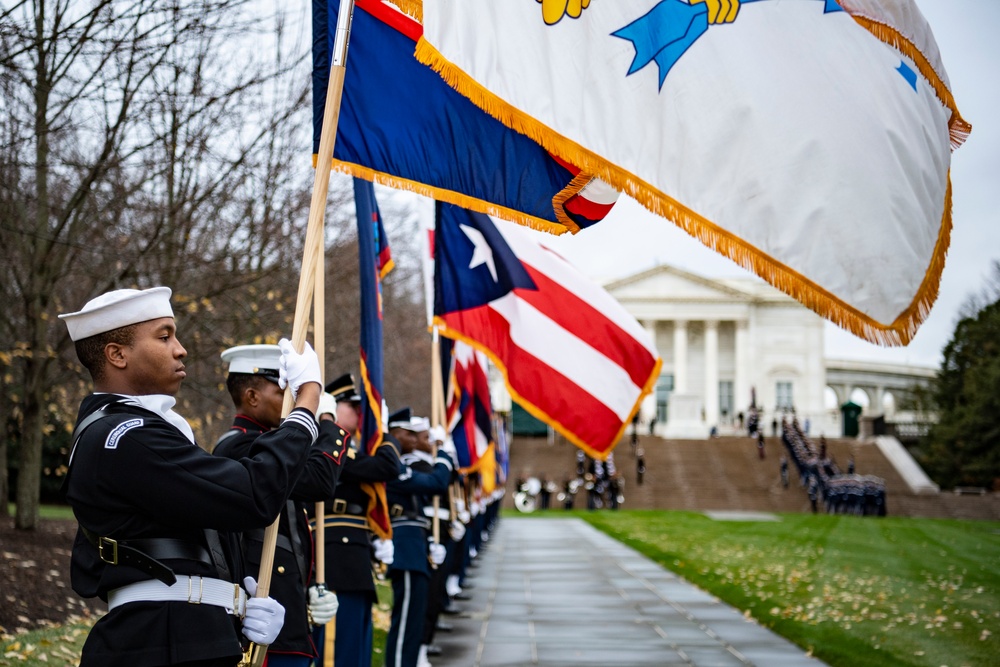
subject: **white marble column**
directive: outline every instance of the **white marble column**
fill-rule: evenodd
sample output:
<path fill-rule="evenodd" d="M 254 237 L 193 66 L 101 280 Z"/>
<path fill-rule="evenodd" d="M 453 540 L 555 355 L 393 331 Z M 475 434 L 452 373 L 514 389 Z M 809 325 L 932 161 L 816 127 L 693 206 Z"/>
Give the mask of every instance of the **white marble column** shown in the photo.
<path fill-rule="evenodd" d="M 688 341 L 687 320 L 674 320 L 674 327 L 673 348 L 674 356 L 674 393 L 682 394 L 686 394 L 688 389 L 687 374 Z"/>
<path fill-rule="evenodd" d="M 708 427 L 717 426 L 719 421 L 719 373 L 718 350 L 718 321 L 708 320 L 705 323 L 705 390 L 704 398 L 705 420 Z"/>
<path fill-rule="evenodd" d="M 656 390 L 654 385 L 653 390 L 644 398 L 639 412 L 640 420 L 643 424 L 647 424 L 656 414 Z M 657 320 L 643 320 L 641 324 L 650 337 L 655 348 L 657 344 Z"/>
<path fill-rule="evenodd" d="M 745 414 L 750 403 L 749 370 L 749 349 L 748 322 L 744 320 L 736 320 L 735 325 L 735 363 L 734 386 L 734 410 L 737 414 L 741 412 Z"/>
<path fill-rule="evenodd" d="M 702 396 L 689 393 L 690 389 L 688 379 L 688 321 L 678 319 L 674 324 L 674 391 L 670 394 L 667 426 L 664 434 L 667 438 L 690 439 L 703 439 L 708 437 L 708 430 L 702 417 L 704 401 Z"/>

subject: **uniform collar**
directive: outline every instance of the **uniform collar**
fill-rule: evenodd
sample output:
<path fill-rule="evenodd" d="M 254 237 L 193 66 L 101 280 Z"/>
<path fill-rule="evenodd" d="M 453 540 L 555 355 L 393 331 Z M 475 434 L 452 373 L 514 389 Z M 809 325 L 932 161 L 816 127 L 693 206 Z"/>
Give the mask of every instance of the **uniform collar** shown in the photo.
<path fill-rule="evenodd" d="M 233 426 L 241 429 L 262 432 L 260 433 L 268 432 L 270 429 L 247 415 L 240 413 L 235 416 Z"/>
<path fill-rule="evenodd" d="M 179 430 L 191 443 L 195 445 L 195 439 L 192 428 L 185 419 L 172 409 L 177 400 L 171 395 L 154 394 L 137 396 L 114 394 L 125 399 L 122 403 L 134 405 L 145 409 L 158 415 Z"/>

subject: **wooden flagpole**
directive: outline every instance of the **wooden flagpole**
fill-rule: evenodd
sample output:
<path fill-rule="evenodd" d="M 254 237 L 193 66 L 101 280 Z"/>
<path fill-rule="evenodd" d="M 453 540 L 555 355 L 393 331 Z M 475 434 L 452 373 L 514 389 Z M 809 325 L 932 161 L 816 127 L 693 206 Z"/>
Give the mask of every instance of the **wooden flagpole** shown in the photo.
<path fill-rule="evenodd" d="M 347 50 L 355 0 L 345 0 L 340 4 L 319 147 L 298 289 L 291 341 L 296 350 L 303 351 L 310 314 L 310 303 L 317 280 L 317 272 L 324 249 L 324 225 L 330 175 L 346 69 Z M 265 531 L 256 597 L 268 597 L 273 567 L 280 515 Z M 268 647 L 251 643 L 241 663 L 255 667 L 263 667 Z M 290 391 L 286 391 L 282 412 L 284 416 L 291 412 L 294 401 Z M 325 341 L 317 341 L 317 347 L 325 346 Z"/>
<path fill-rule="evenodd" d="M 443 393 L 441 373 L 439 335 L 438 329 L 435 325 L 432 330 L 432 416 L 431 421 L 433 426 L 443 426 Z M 432 531 L 433 540 L 434 544 L 440 544 L 440 522 L 439 518 L 440 496 L 434 495 L 432 501 L 433 510 Z M 436 458 L 437 452 L 437 444 L 435 440 L 432 444 L 432 453 Z"/>
<path fill-rule="evenodd" d="M 435 395 L 437 397 L 435 411 L 432 421 L 437 420 L 439 425 L 445 430 L 445 437 L 447 437 L 447 420 L 446 405 L 447 381 L 442 375 L 440 353 L 440 333 L 436 325 L 433 329 L 435 339 L 434 346 L 435 366 L 435 374 L 438 378 L 438 386 Z M 453 484 L 448 485 L 448 501 L 449 523 L 457 517 L 454 502 Z M 456 471 L 458 470 L 458 459 L 452 461 Z M 437 513 L 437 507 L 434 512 Z"/>
<path fill-rule="evenodd" d="M 321 374 L 325 381 L 325 234 L 320 238 L 321 249 L 317 263 L 317 269 L 315 274 L 314 297 L 313 302 L 315 351 L 318 357 Z M 315 556 L 315 582 L 321 589 L 325 591 L 325 502 L 320 501 L 315 504 L 314 516 L 315 520 L 314 542 Z"/>

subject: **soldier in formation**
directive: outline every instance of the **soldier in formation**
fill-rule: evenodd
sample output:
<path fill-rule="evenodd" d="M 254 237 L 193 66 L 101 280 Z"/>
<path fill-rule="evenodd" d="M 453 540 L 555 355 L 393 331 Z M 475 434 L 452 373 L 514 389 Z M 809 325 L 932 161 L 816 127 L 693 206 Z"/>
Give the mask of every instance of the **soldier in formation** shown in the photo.
<path fill-rule="evenodd" d="M 142 290 L 115 290 L 88 301 L 81 310 L 59 316 L 66 324 L 80 360 L 93 378 L 94 393 L 82 400 L 64 490 L 80 526 L 71 559 L 72 586 L 79 595 L 107 600 L 109 612 L 94 625 L 82 650 L 81 666 L 130 667 L 149 665 L 235 665 L 243 655 L 245 640 L 271 645 L 281 631 L 285 609 L 272 597 L 256 597 L 256 580 L 247 573 L 235 534 L 267 527 L 283 509 L 320 433 L 315 417 L 322 388 L 318 358 L 308 345 L 300 355 L 289 345 L 282 349 L 279 362 L 280 384 L 290 387 L 296 405 L 279 427 L 261 433 L 240 460 L 214 456 L 198 445 L 188 422 L 172 408 L 185 375 L 186 350 L 180 342 L 167 286 Z"/>

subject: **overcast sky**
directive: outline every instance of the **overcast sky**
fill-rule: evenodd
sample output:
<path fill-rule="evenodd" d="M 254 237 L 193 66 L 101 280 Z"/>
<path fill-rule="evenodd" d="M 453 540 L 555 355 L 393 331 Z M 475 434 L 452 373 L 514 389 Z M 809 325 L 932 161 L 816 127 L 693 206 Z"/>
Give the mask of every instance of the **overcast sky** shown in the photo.
<path fill-rule="evenodd" d="M 959 110 L 974 128 L 967 142 L 952 155 L 953 231 L 938 300 L 912 342 L 907 347 L 887 348 L 870 344 L 828 323 L 826 329 L 826 351 L 827 357 L 892 362 L 937 367 L 955 326 L 957 313 L 970 294 L 979 290 L 989 276 L 992 262 L 1000 259 L 1000 209 L 996 200 L 1000 192 L 1000 50 L 1000 0 L 917 0 L 935 35 Z M 735 264 L 700 244 L 669 222 L 650 213 L 633 200 L 623 195 L 606 221 L 576 235 L 540 235 L 543 241 L 585 272 L 600 281 L 626 276 L 660 264 L 669 264 L 710 278 L 751 275 Z M 417 204 L 422 216 L 433 216 L 432 203 L 425 199 Z"/>

